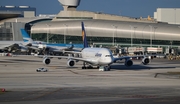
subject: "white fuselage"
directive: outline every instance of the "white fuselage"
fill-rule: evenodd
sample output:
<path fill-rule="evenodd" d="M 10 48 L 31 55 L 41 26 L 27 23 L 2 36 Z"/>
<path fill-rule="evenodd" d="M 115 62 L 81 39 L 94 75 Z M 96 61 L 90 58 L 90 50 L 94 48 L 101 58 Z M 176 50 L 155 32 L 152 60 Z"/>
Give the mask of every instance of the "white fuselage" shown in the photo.
<path fill-rule="evenodd" d="M 52 52 L 63 52 L 65 50 L 79 50 L 79 51 L 83 49 L 81 48 L 74 48 L 73 45 L 69 44 L 33 44 L 33 46 L 37 46 L 39 49 L 43 49 L 43 48 L 47 49 Z M 76 46 L 77 46 L 77 45 L 76 44 Z"/>
<path fill-rule="evenodd" d="M 49 50 L 49 51 L 58 52 L 63 52 L 64 49 L 67 49 L 67 47 L 54 46 L 48 46 Z"/>
<path fill-rule="evenodd" d="M 42 48 L 49 49 L 49 51 L 54 52 L 63 52 L 63 50 L 68 49 L 68 47 L 62 46 L 51 45 L 43 44 L 33 44 L 33 46 L 38 46 L 39 49 L 44 49 Z"/>
<path fill-rule="evenodd" d="M 82 53 L 82 58 L 87 59 L 87 61 L 91 63 L 93 65 L 108 65 L 113 63 L 113 56 L 110 50 L 105 48 L 84 48 L 81 53 Z"/>

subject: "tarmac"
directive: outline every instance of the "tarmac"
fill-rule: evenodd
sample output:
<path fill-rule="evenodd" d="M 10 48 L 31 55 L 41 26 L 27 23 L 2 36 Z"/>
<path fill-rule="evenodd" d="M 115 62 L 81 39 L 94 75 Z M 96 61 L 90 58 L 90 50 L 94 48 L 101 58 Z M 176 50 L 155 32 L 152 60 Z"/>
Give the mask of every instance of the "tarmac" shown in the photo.
<path fill-rule="evenodd" d="M 98 104 L 145 104 L 179 104 L 180 100 L 180 60 L 155 59 L 151 60 L 151 63 L 147 65 L 143 65 L 140 60 L 133 60 L 134 65 L 130 67 L 126 67 L 123 61 L 119 63 L 116 63 L 111 66 L 111 71 L 100 71 L 97 69 L 81 69 L 83 63 L 81 62 L 76 63 L 75 67 L 67 67 L 67 59 L 60 59 L 53 58 L 50 65 L 45 65 L 41 62 L 44 59 L 31 56 L 15 57 L 7 57 L 3 56 L 5 57 L 0 57 L 0 89 L 4 88 L 6 91 L 4 92 L 0 91 L 0 103 L 3 104 L 43 104 Z M 47 72 L 36 72 L 36 68 L 44 67 L 50 70 Z"/>

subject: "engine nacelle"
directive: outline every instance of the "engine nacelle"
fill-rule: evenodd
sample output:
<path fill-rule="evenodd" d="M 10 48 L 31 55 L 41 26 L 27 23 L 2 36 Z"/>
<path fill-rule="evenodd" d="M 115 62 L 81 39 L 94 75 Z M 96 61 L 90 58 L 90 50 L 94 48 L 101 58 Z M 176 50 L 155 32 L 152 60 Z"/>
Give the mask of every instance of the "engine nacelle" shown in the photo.
<path fill-rule="evenodd" d="M 68 66 L 73 67 L 75 65 L 75 61 L 73 60 L 68 60 L 67 63 Z"/>
<path fill-rule="evenodd" d="M 10 52 L 13 50 L 10 46 L 8 49 L 7 47 L 7 51 Z"/>
<path fill-rule="evenodd" d="M 127 66 L 128 67 L 133 65 L 133 61 L 129 59 L 125 60 L 125 66 Z"/>
<path fill-rule="evenodd" d="M 150 59 L 146 57 L 142 59 L 142 63 L 145 65 L 147 65 L 150 61 Z"/>
<path fill-rule="evenodd" d="M 43 63 L 47 65 L 50 64 L 51 60 L 48 58 L 44 58 L 43 61 Z"/>

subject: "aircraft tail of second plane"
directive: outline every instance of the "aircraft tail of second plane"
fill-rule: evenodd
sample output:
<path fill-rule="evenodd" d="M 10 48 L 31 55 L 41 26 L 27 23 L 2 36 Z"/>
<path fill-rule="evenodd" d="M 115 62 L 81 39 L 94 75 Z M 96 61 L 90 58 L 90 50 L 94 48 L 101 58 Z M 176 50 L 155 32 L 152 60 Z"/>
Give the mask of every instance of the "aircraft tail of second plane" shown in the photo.
<path fill-rule="evenodd" d="M 28 44 L 31 44 L 35 42 L 30 38 L 30 37 L 27 32 L 23 29 L 20 29 L 23 39 L 24 42 Z M 83 48 L 87 48 L 88 47 L 87 36 L 86 38 L 86 33 L 85 29 L 84 24 L 85 23 L 81 22 L 82 30 L 82 36 L 83 44 Z"/>
<path fill-rule="evenodd" d="M 28 34 L 24 29 L 20 29 L 23 39 L 23 40 L 25 43 L 32 44 L 33 42 L 33 41 Z"/>

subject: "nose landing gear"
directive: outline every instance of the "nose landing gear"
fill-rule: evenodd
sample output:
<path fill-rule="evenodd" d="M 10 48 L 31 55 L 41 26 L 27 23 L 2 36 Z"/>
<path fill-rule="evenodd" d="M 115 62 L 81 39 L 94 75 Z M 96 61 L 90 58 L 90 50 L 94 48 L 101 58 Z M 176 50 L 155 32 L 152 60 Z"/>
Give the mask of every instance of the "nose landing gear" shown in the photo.
<path fill-rule="evenodd" d="M 100 66 L 99 69 L 99 71 L 110 71 L 111 67 L 109 66 Z"/>

